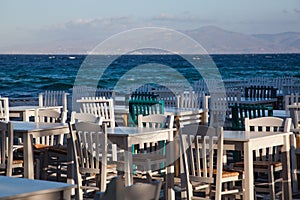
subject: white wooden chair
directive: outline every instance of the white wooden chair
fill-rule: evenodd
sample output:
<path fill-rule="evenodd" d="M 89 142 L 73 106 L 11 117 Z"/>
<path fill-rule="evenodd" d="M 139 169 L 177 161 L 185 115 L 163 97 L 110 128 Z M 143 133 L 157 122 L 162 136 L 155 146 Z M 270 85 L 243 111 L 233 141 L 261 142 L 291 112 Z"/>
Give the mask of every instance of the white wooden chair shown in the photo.
<path fill-rule="evenodd" d="M 159 88 L 155 90 L 154 93 L 158 95 L 158 100 L 163 100 L 164 102 L 164 106 L 167 107 L 177 107 L 179 99 L 178 95 L 173 93 L 172 91 L 166 88 Z"/>
<path fill-rule="evenodd" d="M 9 122 L 0 121 L 0 147 L 0 170 L 4 170 L 7 177 L 8 176 L 12 176 L 13 172 L 13 169 L 18 168 L 23 168 L 23 161 L 22 159 L 18 160 L 13 159 L 13 123 Z"/>
<path fill-rule="evenodd" d="M 34 149 L 35 156 L 37 163 L 37 170 L 40 164 L 42 166 L 41 170 L 41 174 L 43 179 L 47 179 L 48 174 L 56 173 L 56 180 L 60 180 L 62 172 L 62 168 L 63 164 L 66 168 L 66 164 L 64 164 L 67 160 L 67 156 L 66 137 L 68 133 L 61 135 L 43 136 L 35 138 Z M 52 110 L 40 108 L 36 109 L 35 116 L 35 122 L 54 123 L 66 123 L 65 115 L 61 113 L 56 110 Z M 37 173 L 38 179 L 39 177 L 39 173 Z M 55 166 L 54 167 L 49 166 Z"/>
<path fill-rule="evenodd" d="M 181 179 L 182 188 L 186 190 L 186 199 L 207 199 L 215 196 L 215 199 L 222 199 L 224 195 L 228 195 L 230 197 L 235 197 L 232 195 L 242 195 L 242 187 L 235 187 L 235 182 L 243 180 L 243 173 L 238 171 L 226 171 L 223 167 L 223 128 L 221 127 L 215 128 L 202 125 L 187 125 L 180 129 L 179 133 L 180 139 L 180 144 L 182 156 L 181 157 L 182 162 Z M 203 198 L 195 196 L 195 192 L 203 192 Z"/>
<path fill-rule="evenodd" d="M 192 124 L 196 123 L 197 124 L 202 123 L 207 124 L 208 122 L 208 101 L 210 97 L 206 95 L 203 93 L 195 93 L 194 91 L 190 90 L 188 92 L 184 92 L 179 95 L 178 97 L 178 101 L 177 108 L 184 110 L 187 109 L 191 109 L 191 112 L 181 112 L 186 114 L 182 115 L 176 116 L 176 123 L 181 127 L 187 124 Z"/>
<path fill-rule="evenodd" d="M 299 168 L 298 161 L 300 153 L 300 123 L 299 119 L 300 109 L 295 107 L 296 108 L 290 108 L 289 110 L 292 121 L 292 123 L 293 127 L 291 131 L 293 131 L 294 135 L 293 136 L 294 141 L 291 140 L 291 157 L 292 163 L 291 161 L 292 168 L 292 172 L 293 188 L 293 192 L 298 192 L 298 174 L 300 174 L 300 170 Z"/>
<path fill-rule="evenodd" d="M 76 196 L 78 200 L 83 199 L 83 193 L 92 190 L 99 190 L 103 193 L 106 189 L 107 173 L 107 135 L 106 130 L 107 126 L 106 123 L 103 123 L 102 127 L 98 124 L 86 122 L 77 122 L 73 128 L 73 124 L 69 123 L 70 132 L 72 141 L 75 158 L 75 181 L 77 185 Z M 96 181 L 95 185 L 90 184 L 92 180 Z"/>
<path fill-rule="evenodd" d="M 0 120 L 8 122 L 6 121 L 9 121 L 9 101 L 7 97 L 0 97 Z"/>
<path fill-rule="evenodd" d="M 200 108 L 200 102 L 198 100 L 198 94 L 191 90 L 183 92 L 179 95 L 179 97 L 177 107 L 180 108 Z"/>
<path fill-rule="evenodd" d="M 210 126 L 214 126 L 215 127 L 219 125 L 220 126 L 225 126 L 226 118 L 228 110 L 228 104 L 227 97 L 225 92 L 213 92 L 215 93 L 211 93 L 210 97 L 209 106 L 209 122 Z"/>
<path fill-rule="evenodd" d="M 138 171 L 146 172 L 146 175 L 149 181 L 152 179 L 152 173 L 155 171 L 162 171 L 166 164 L 166 160 L 165 149 L 166 141 L 159 141 L 155 143 L 139 144 L 139 149 L 135 149 L 135 151 L 132 156 L 133 158 L 133 163 L 136 167 Z M 138 127 L 165 128 L 173 128 L 174 124 L 174 115 L 166 115 L 158 114 L 146 115 L 148 116 L 138 115 Z"/>
<path fill-rule="evenodd" d="M 75 123 L 83 121 L 84 122 L 88 122 L 95 123 L 101 125 L 102 125 L 102 118 L 89 113 L 78 113 L 74 111 L 71 114 L 71 118 L 70 123 L 74 124 Z"/>
<path fill-rule="evenodd" d="M 51 107 L 62 106 L 62 111 L 61 109 L 62 117 L 66 119 L 67 117 L 68 109 L 67 100 L 67 96 L 70 94 L 63 91 L 45 91 L 44 93 L 40 93 L 39 96 L 39 106 L 40 108 L 45 107 Z"/>
<path fill-rule="evenodd" d="M 114 108 L 113 99 L 107 99 L 103 97 L 83 97 L 76 102 L 80 104 L 80 112 L 83 113 L 89 113 L 94 115 L 97 117 L 101 117 L 103 121 L 103 122 L 108 123 L 108 126 L 111 127 L 115 127 L 115 123 Z"/>
<path fill-rule="evenodd" d="M 254 153 L 254 157 L 253 168 L 254 172 L 258 174 L 258 176 L 255 180 L 255 189 L 256 193 L 265 193 L 270 194 L 270 199 L 275 200 L 277 195 L 283 195 L 282 186 L 282 176 L 277 177 L 275 174 L 282 174 L 282 165 L 280 157 L 280 147 L 276 147 L 274 148 L 268 148 L 256 150 Z M 260 118 L 255 118 L 253 119 L 245 118 L 245 131 L 250 132 L 274 132 L 275 135 L 277 131 L 278 132 L 291 132 L 291 119 L 289 118 L 284 119 L 275 117 L 262 117 Z M 233 169 L 244 169 L 243 162 L 238 162 L 233 164 Z M 276 192 L 275 187 L 276 182 L 280 184 L 279 186 L 280 192 Z M 263 175 L 267 176 L 267 178 L 263 178 Z"/>

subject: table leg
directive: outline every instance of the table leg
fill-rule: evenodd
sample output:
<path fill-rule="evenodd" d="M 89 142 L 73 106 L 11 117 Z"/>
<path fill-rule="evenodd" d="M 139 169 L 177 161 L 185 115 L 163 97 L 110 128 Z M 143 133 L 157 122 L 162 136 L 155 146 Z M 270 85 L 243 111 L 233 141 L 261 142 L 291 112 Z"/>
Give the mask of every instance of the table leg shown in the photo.
<path fill-rule="evenodd" d="M 290 141 L 290 147 L 291 161 L 291 165 L 292 173 L 291 171 L 292 177 L 292 189 L 293 193 L 299 192 L 298 191 L 298 187 L 297 170 L 297 164 L 296 149 L 296 141 L 295 134 L 291 134 Z"/>
<path fill-rule="evenodd" d="M 34 179 L 34 172 L 33 157 L 32 140 L 32 135 L 28 134 L 24 134 L 23 140 L 24 139 L 23 143 L 24 147 L 24 176 L 25 178 Z"/>
<path fill-rule="evenodd" d="M 289 136 L 284 136 L 284 144 L 282 148 L 282 154 L 283 172 L 282 174 L 283 178 L 283 190 L 284 195 L 283 199 L 287 200 L 291 200 L 292 199 L 291 178 L 290 154 L 290 140 Z"/>
<path fill-rule="evenodd" d="M 133 184 L 132 167 L 132 156 L 131 147 L 129 147 L 126 149 L 128 150 L 123 153 L 125 154 L 124 157 L 125 164 L 124 168 L 125 184 L 125 186 L 129 186 Z"/>
<path fill-rule="evenodd" d="M 253 152 L 251 148 L 251 144 L 252 143 L 248 142 L 244 144 L 244 164 L 245 182 L 244 194 L 244 199 L 250 200 L 254 200 L 254 189 L 253 182 L 254 184 L 253 173 Z"/>
<path fill-rule="evenodd" d="M 171 137 L 172 137 L 169 141 L 167 145 L 167 160 L 166 179 L 166 183 L 165 198 L 169 200 L 171 200 L 175 199 L 174 182 L 174 161 L 175 163 L 174 156 L 174 143 L 172 135 Z M 173 136 L 173 133 L 169 133 L 172 134 Z"/>

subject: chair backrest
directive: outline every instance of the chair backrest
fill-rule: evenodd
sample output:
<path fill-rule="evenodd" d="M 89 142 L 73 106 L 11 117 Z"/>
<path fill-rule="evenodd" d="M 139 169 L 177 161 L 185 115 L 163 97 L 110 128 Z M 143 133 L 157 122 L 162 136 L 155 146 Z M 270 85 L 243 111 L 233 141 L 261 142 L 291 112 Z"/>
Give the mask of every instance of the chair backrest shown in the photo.
<path fill-rule="evenodd" d="M 293 93 L 296 94 L 294 93 L 299 93 L 300 91 L 300 84 L 299 80 L 297 81 L 292 82 L 294 83 L 284 84 L 283 87 L 283 95 L 288 95 Z"/>
<path fill-rule="evenodd" d="M 222 160 L 223 152 L 223 128 L 217 128 L 201 125 L 187 125 L 180 129 L 179 133 L 180 139 L 180 145 L 184 166 L 184 179 L 187 183 L 181 183 L 187 185 L 187 196 L 193 196 L 191 184 L 190 184 L 193 180 L 197 180 L 200 184 L 198 185 L 206 185 L 209 190 L 211 185 L 215 182 L 220 183 L 221 181 L 223 166 Z M 217 173 L 216 180 L 214 178 Z"/>
<path fill-rule="evenodd" d="M 202 107 L 200 105 L 201 101 L 200 103 L 198 99 L 199 96 L 197 95 L 201 93 L 195 93 L 194 91 L 190 90 L 188 91 L 183 92 L 179 95 L 179 99 L 177 107 L 180 108 L 198 108 Z"/>
<path fill-rule="evenodd" d="M 7 97 L 1 97 L 0 100 L 0 120 L 5 121 L 9 121 L 9 104 L 8 100 L 9 101 Z"/>
<path fill-rule="evenodd" d="M 266 132 L 290 132 L 291 130 L 291 118 L 286 118 L 285 120 L 281 118 L 275 117 L 259 117 L 261 118 L 248 119 L 250 118 L 245 118 L 245 131 Z"/>
<path fill-rule="evenodd" d="M 247 118 L 251 119 L 260 117 L 273 116 L 273 107 L 268 106 L 264 105 L 258 105 L 240 104 L 236 104 L 232 106 L 230 106 L 232 115 L 232 129 L 237 130 L 244 130 L 245 126 L 244 121 L 245 123 L 245 118 Z"/>
<path fill-rule="evenodd" d="M 103 97 L 83 97 L 80 99 L 76 101 L 80 104 L 80 113 L 89 113 L 101 118 L 102 118 L 103 122 L 109 123 L 108 124 L 108 126 L 113 127 L 115 127 L 115 121 L 114 106 L 113 99 L 107 99 Z"/>
<path fill-rule="evenodd" d="M 300 103 L 300 97 L 299 93 L 292 93 L 288 95 L 285 95 L 284 104 L 285 102 L 285 109 L 287 112 L 288 108 L 288 105 L 291 105 Z"/>
<path fill-rule="evenodd" d="M 76 174 L 77 174 L 77 180 L 80 184 L 81 179 L 81 175 L 91 174 L 95 174 L 100 175 L 101 172 L 101 179 L 99 184 L 95 184 L 100 187 L 100 191 L 105 191 L 106 187 L 106 179 L 107 153 L 107 134 L 106 130 L 107 126 L 106 123 L 103 123 L 102 127 L 98 124 L 87 122 L 78 122 L 74 124 L 69 123 L 69 125 L 72 142 L 74 149 Z"/>
<path fill-rule="evenodd" d="M 45 91 L 44 93 L 40 93 L 39 96 L 39 106 L 42 107 L 60 106 L 63 106 L 63 110 L 66 111 L 67 111 L 67 95 L 70 95 L 64 91 Z"/>
<path fill-rule="evenodd" d="M 61 113 L 56 110 L 49 109 L 38 108 L 35 112 L 35 122 L 55 123 L 65 123 L 66 121 L 66 120 L 61 114 Z"/>
<path fill-rule="evenodd" d="M 285 120 L 281 118 L 275 117 L 260 117 L 262 118 L 257 118 L 253 119 L 245 118 L 245 131 L 252 132 L 274 132 L 275 135 L 276 133 L 277 132 L 290 132 L 291 130 L 291 118 L 286 118 Z M 255 150 L 254 158 L 257 160 L 261 160 L 266 161 L 266 160 L 271 161 L 279 161 L 280 157 L 279 148 L 271 146 L 272 147 L 262 148 L 264 149 Z"/>
<path fill-rule="evenodd" d="M 172 91 L 166 88 L 159 88 L 155 90 L 155 94 L 159 95 L 158 96 L 158 100 L 160 100 L 164 101 L 165 108 L 166 107 L 176 107 L 178 103 L 179 99 L 178 95 L 173 93 Z"/>
<path fill-rule="evenodd" d="M 160 114 L 164 114 L 164 102 L 160 100 L 157 100 L 157 95 L 153 93 L 134 93 L 129 101 L 129 124 L 137 124 L 138 122 L 138 115 L 143 114 L 141 115 Z"/>
<path fill-rule="evenodd" d="M 144 115 L 139 115 L 138 118 L 138 127 L 144 127 L 161 128 L 173 128 L 174 124 L 174 116 L 172 115 L 164 116 L 166 115 L 158 114 L 151 114 L 153 115 L 142 116 Z"/>
<path fill-rule="evenodd" d="M 6 174 L 7 176 L 11 176 L 12 175 L 12 171 L 13 153 L 13 124 L 10 122 L 8 122 L 0 121 L 0 144 L 0 169 L 5 170 L 6 170 Z"/>
<path fill-rule="evenodd" d="M 129 200 L 136 199 L 154 200 L 158 200 L 160 196 L 161 186 L 162 185 L 161 181 L 157 180 L 150 183 L 137 183 L 130 186 L 125 187 L 125 183 L 120 176 L 111 179 L 104 194 L 99 198 L 99 200 Z M 97 200 L 98 199 L 96 196 L 95 200 Z"/>
<path fill-rule="evenodd" d="M 65 119 L 66 117 L 67 119 L 68 113 L 67 96 L 70 94 L 63 91 L 45 91 L 44 93 L 40 93 L 39 96 L 39 107 L 47 107 L 62 106 L 62 108 L 61 112 Z"/>
<path fill-rule="evenodd" d="M 250 86 L 245 88 L 245 92 L 244 97 L 249 98 L 276 98 L 277 94 L 277 88 L 275 88 L 272 86 Z"/>
<path fill-rule="evenodd" d="M 35 110 L 35 122 L 54 123 L 64 123 L 67 121 L 66 120 L 62 114 L 56 110 L 48 109 L 49 108 L 43 109 L 44 108 L 39 108 Z M 61 134 L 63 135 L 54 135 L 37 137 L 35 138 L 35 142 L 36 144 L 53 145 L 63 145 L 64 143 L 64 138 L 65 134 Z"/>
<path fill-rule="evenodd" d="M 209 118 L 210 126 L 216 126 L 218 125 L 223 126 L 225 122 L 227 111 L 228 113 L 228 104 L 227 97 L 225 92 L 219 92 L 213 91 L 215 92 L 211 92 L 210 96 L 209 105 Z"/>
<path fill-rule="evenodd" d="M 90 113 L 78 113 L 74 111 L 71 114 L 71 118 L 70 122 L 73 123 L 82 122 L 80 121 L 85 122 L 87 122 L 96 123 L 100 125 L 102 125 L 102 118 L 100 117 L 98 117 Z"/>

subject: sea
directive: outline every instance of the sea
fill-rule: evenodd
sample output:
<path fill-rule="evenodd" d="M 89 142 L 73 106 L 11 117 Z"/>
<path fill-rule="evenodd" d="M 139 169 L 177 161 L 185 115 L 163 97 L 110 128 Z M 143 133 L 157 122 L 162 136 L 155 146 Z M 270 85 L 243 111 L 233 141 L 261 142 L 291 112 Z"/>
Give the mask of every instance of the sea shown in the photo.
<path fill-rule="evenodd" d="M 113 88 L 117 80 L 131 69 L 140 66 L 147 66 L 130 78 L 130 83 L 134 83 L 139 74 L 151 77 L 153 74 L 152 70 L 156 64 L 160 70 L 153 76 L 157 77 L 164 77 L 163 72 L 166 66 L 170 66 L 175 70 L 180 70 L 184 77 L 191 82 L 201 78 L 193 73 L 193 69 L 190 61 L 196 61 L 203 60 L 202 55 L 185 55 L 185 59 L 177 55 L 122 55 L 118 56 L 106 55 L 96 55 L 92 56 L 84 55 L 8 55 L 0 55 L 0 96 L 12 98 L 37 97 L 39 93 L 48 90 L 65 90 L 67 91 L 72 89 L 79 72 L 84 67 L 88 66 L 94 70 L 90 72 L 92 76 L 99 68 L 104 69 L 104 66 L 109 65 L 109 71 L 106 68 L 105 75 L 99 78 L 97 87 L 106 88 Z M 289 76 L 300 77 L 300 54 L 228 54 L 224 55 L 219 54 L 215 55 L 207 55 L 214 64 L 222 79 L 244 79 L 256 77 L 280 77 Z M 88 81 L 91 76 L 87 74 L 86 79 L 81 81 Z"/>

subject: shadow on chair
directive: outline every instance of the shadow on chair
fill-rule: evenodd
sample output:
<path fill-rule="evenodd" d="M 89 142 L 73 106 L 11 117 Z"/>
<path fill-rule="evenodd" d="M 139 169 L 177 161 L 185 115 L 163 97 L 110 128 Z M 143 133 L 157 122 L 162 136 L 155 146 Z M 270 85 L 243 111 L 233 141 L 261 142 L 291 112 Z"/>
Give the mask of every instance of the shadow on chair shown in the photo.
<path fill-rule="evenodd" d="M 149 183 L 137 183 L 133 185 L 125 187 L 124 181 L 119 175 L 118 177 L 114 177 L 110 182 L 107 187 L 107 190 L 103 193 L 97 193 L 95 196 L 94 200 L 141 200 L 139 199 L 148 200 L 158 200 L 160 196 L 161 186 L 162 185 L 160 181 L 156 181 Z"/>

